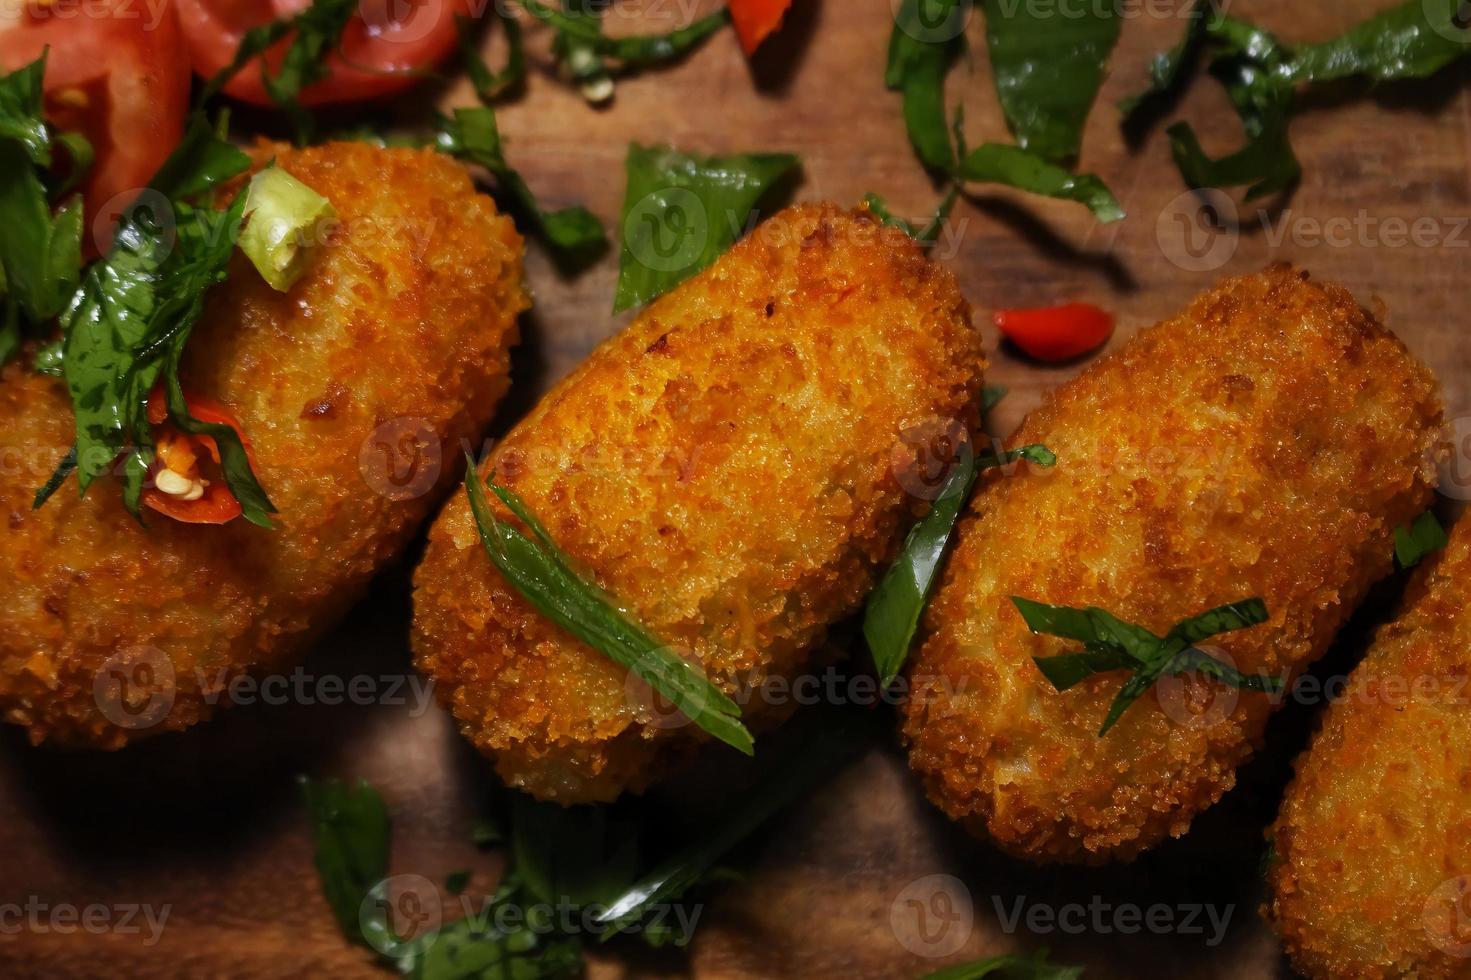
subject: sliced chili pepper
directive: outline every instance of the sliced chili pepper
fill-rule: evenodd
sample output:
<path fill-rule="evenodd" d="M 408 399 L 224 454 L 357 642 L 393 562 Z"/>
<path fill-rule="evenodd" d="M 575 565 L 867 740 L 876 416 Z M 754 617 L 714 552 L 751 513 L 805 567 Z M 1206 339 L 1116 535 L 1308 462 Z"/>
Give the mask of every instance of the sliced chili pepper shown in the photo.
<path fill-rule="evenodd" d="M 1070 303 L 1054 307 L 998 310 L 993 315 L 994 323 L 1003 335 L 1031 357 L 1048 362 L 1065 361 L 1089 352 L 1103 345 L 1114 332 L 1114 315 L 1094 305 L 1085 303 Z"/>
<path fill-rule="evenodd" d="M 167 400 L 162 388 L 158 386 L 150 396 L 147 413 L 148 421 L 157 428 L 155 450 L 159 462 L 154 475 L 162 468 L 193 477 L 198 478 L 198 451 L 201 447 L 217 465 L 221 461 L 217 441 L 210 436 L 185 433 L 168 423 Z M 153 510 L 177 521 L 198 524 L 225 524 L 242 515 L 243 509 L 222 478 L 208 482 L 199 498 L 190 500 L 150 487 L 143 491 L 142 502 Z M 228 425 L 237 432 L 248 455 L 251 451 L 250 443 L 234 416 L 222 405 L 206 397 L 185 393 L 185 400 L 190 416 L 202 422 Z"/>
<path fill-rule="evenodd" d="M 761 43 L 779 27 L 787 10 L 791 6 L 792 0 L 729 0 L 728 9 L 742 49 L 748 56 L 754 53 Z"/>

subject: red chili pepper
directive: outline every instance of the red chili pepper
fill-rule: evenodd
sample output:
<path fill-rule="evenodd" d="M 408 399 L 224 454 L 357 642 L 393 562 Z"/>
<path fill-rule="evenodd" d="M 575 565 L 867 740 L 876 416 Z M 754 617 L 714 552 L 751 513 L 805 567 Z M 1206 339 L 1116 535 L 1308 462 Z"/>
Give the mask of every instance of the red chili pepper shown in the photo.
<path fill-rule="evenodd" d="M 763 41 L 779 27 L 787 10 L 791 6 L 792 0 L 728 0 L 729 13 L 743 51 L 749 56 L 753 54 Z"/>
<path fill-rule="evenodd" d="M 168 423 L 167 401 L 162 388 L 157 386 L 150 396 L 147 413 L 148 421 L 157 428 L 155 449 L 157 460 L 154 476 L 164 467 L 191 478 L 199 478 L 197 449 L 203 448 L 217 465 L 221 460 L 216 440 L 208 436 L 185 433 Z M 225 524 L 242 515 L 243 509 L 222 478 L 208 482 L 200 498 L 192 500 L 166 493 L 154 487 L 144 489 L 142 499 L 145 505 L 163 515 L 183 523 L 204 524 Z M 185 400 L 190 415 L 202 422 L 228 425 L 239 435 L 247 454 L 251 454 L 251 445 L 234 416 L 222 405 L 206 397 L 185 393 Z"/>
<path fill-rule="evenodd" d="M 1114 317 L 1106 311 L 1088 303 L 1070 303 L 1061 306 L 1023 309 L 997 310 L 993 316 L 994 323 L 1003 335 L 1032 357 L 1044 361 L 1066 361 L 1098 348 L 1108 340 L 1114 329 Z"/>

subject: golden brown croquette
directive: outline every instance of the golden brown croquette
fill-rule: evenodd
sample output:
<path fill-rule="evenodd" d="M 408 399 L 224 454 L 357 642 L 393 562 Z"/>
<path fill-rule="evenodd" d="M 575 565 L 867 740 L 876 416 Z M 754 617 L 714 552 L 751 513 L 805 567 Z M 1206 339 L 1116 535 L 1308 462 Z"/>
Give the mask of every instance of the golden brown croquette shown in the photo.
<path fill-rule="evenodd" d="M 0 383 L 0 421 L 8 463 L 0 469 L 0 515 L 5 521 L 0 563 L 0 707 L 6 720 L 27 727 L 32 738 L 117 748 L 134 736 L 185 728 L 211 713 L 205 689 L 244 672 L 279 668 L 352 603 L 378 567 L 395 555 L 458 473 L 452 457 L 441 473 L 393 471 L 392 463 L 431 462 L 442 446 L 478 437 L 508 384 L 508 350 L 516 336 L 516 317 L 528 304 L 522 286 L 522 240 L 459 165 L 435 153 L 338 143 L 304 150 L 262 144 L 254 153 L 258 163 L 269 159 L 332 201 L 341 222 L 318 249 L 309 272 L 289 293 L 275 293 L 238 252 L 227 282 L 213 291 L 188 350 L 184 384 L 232 409 L 253 446 L 257 475 L 279 511 L 274 532 L 238 520 L 225 526 L 185 525 L 145 509 L 146 528 L 124 510 L 116 480 L 98 480 L 81 499 L 72 479 L 42 509 L 32 510 L 32 496 L 73 441 L 74 419 L 63 383 L 11 364 Z M 120 683 L 107 675 L 121 666 Z"/>
<path fill-rule="evenodd" d="M 1040 861 L 1101 861 L 1128 857 L 1188 827 L 1192 818 L 1233 786 L 1236 768 L 1260 741 L 1273 699 L 1197 677 L 1166 678 L 1133 705 L 1105 736 L 1097 733 L 1126 672 L 1099 673 L 1065 692 L 1056 692 L 1032 661 L 1078 648 L 1078 643 L 1030 633 L 1009 597 L 1077 607 L 1097 606 L 1158 633 L 1207 608 L 1256 596 L 1266 600 L 1269 622 L 1211 640 L 1241 672 L 1291 676 L 1320 655 L 1370 584 L 1392 568 L 1392 529 L 1421 513 L 1431 498 L 1442 411 L 1433 377 L 1347 291 L 1278 265 L 1256 275 L 1227 279 L 1171 319 L 1147 330 L 1055 392 L 1027 419 L 1012 444 L 1044 443 L 1059 457 L 1055 468 L 992 483 L 976 496 L 926 621 L 929 636 L 911 664 L 915 685 L 934 689 L 909 703 L 903 731 L 930 798 L 949 816 L 1013 854 Z"/>
<path fill-rule="evenodd" d="M 480 467 L 523 498 L 574 562 L 647 626 L 732 695 L 803 671 L 831 623 L 860 606 L 922 502 L 905 490 L 895 458 L 907 431 L 947 418 L 971 425 L 984 362 L 953 275 L 928 261 L 913 241 L 864 212 L 823 205 L 794 207 L 769 219 L 708 269 L 662 297 L 555 388 Z M 437 520 L 416 578 L 414 644 L 418 663 L 451 707 L 466 737 L 494 759 L 503 779 L 539 797 L 567 802 L 611 800 L 625 790 L 639 791 L 706 739 L 696 726 L 668 727 L 616 664 L 540 616 L 503 580 L 484 553 L 463 495 Z M 759 725 L 782 713 L 756 696 L 744 703 L 745 719 Z"/>

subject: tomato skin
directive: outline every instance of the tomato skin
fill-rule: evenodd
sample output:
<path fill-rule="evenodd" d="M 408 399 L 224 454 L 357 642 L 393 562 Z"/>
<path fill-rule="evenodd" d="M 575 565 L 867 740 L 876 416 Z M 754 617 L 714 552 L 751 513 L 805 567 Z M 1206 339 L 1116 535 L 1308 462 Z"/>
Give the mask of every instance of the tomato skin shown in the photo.
<path fill-rule="evenodd" d="M 359 13 L 352 18 L 342 36 L 341 53 L 328 57 L 329 77 L 304 89 L 299 100 L 305 106 L 372 100 L 404 90 L 420 81 L 415 70 L 432 68 L 446 59 L 457 47 L 456 15 L 469 15 L 473 0 L 360 0 Z M 188 57 L 195 73 L 207 80 L 229 65 L 248 29 L 295 15 L 310 5 L 310 0 L 174 0 Z M 273 104 L 261 80 L 260 60 L 245 65 L 224 87 L 225 95 L 263 107 Z M 263 55 L 271 71 L 277 70 L 293 38 L 289 35 Z"/>
<path fill-rule="evenodd" d="M 1060 306 L 1040 308 L 997 310 L 993 315 L 993 322 L 1004 336 L 1031 357 L 1046 362 L 1066 361 L 1090 352 L 1105 343 L 1113 333 L 1114 317 L 1105 310 L 1088 303 L 1070 303 Z"/>
<path fill-rule="evenodd" d="M 94 234 L 86 237 L 89 247 L 111 242 L 111 221 L 151 179 L 181 138 L 189 97 L 190 76 L 183 55 L 183 44 L 172 3 L 149 4 L 134 0 L 90 0 L 85 4 L 27 5 L 0 29 L 0 70 L 13 71 L 36 60 L 49 48 L 45 81 L 47 119 L 60 130 L 80 131 L 92 144 L 98 158 L 83 187 L 87 221 Z"/>
<path fill-rule="evenodd" d="M 191 501 L 167 494 L 153 487 L 145 488 L 142 495 L 143 504 L 165 516 L 183 523 L 221 525 L 242 516 L 243 508 L 223 480 L 215 480 L 206 487 L 202 497 Z M 201 422 L 229 425 L 239 436 L 253 467 L 255 463 L 250 443 L 233 414 L 221 404 L 206 397 L 185 392 L 185 401 L 190 415 Z M 151 392 L 147 410 L 148 421 L 156 427 L 167 425 L 168 413 L 166 396 L 161 386 Z M 218 445 L 213 437 L 178 434 L 185 440 L 204 447 L 216 464 L 221 460 Z"/>
<path fill-rule="evenodd" d="M 728 9 L 741 46 L 747 56 L 752 55 L 764 40 L 778 29 L 793 0 L 729 0 Z"/>

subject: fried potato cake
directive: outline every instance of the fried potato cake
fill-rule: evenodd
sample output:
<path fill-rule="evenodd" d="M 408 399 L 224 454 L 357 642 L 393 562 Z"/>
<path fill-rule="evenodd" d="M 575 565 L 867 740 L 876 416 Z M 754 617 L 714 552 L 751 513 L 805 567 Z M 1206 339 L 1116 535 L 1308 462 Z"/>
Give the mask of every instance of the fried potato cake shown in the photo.
<path fill-rule="evenodd" d="M 231 408 L 253 446 L 257 476 L 279 511 L 274 532 L 237 520 L 225 526 L 183 525 L 145 509 L 146 528 L 125 511 L 116 480 L 99 480 L 83 498 L 69 481 L 44 507 L 32 510 L 32 497 L 74 440 L 74 419 L 63 383 L 12 363 L 0 382 L 0 514 L 6 519 L 0 562 L 0 707 L 6 720 L 27 727 L 31 738 L 118 748 L 136 736 L 188 727 L 228 700 L 218 688 L 242 672 L 278 670 L 348 607 L 379 566 L 396 554 L 456 475 L 456 466 L 434 467 L 444 445 L 452 464 L 459 441 L 477 438 L 507 386 L 509 347 L 516 341 L 516 316 L 529 305 L 522 286 L 522 243 L 513 226 L 472 184 L 463 167 L 435 153 L 340 143 L 303 150 L 262 144 L 256 151 L 329 199 L 341 220 L 315 254 L 310 270 L 288 293 L 275 293 L 238 251 L 227 282 L 213 291 L 189 347 L 182 375 L 185 387 Z"/>
<path fill-rule="evenodd" d="M 1463 520 L 1452 533 L 1449 548 L 1437 562 L 1415 574 L 1401 617 L 1382 628 L 1365 660 L 1352 672 L 1342 696 L 1330 706 L 1310 747 L 1296 761 L 1296 774 L 1271 835 L 1274 847 L 1267 873 L 1272 895 L 1266 910 L 1298 970 L 1310 977 L 1471 977 L 1471 924 L 1465 912 L 1471 888 L 1471 525 Z"/>
<path fill-rule="evenodd" d="M 1161 635 L 1177 622 L 1218 605 L 1261 596 L 1271 614 L 1268 623 L 1209 641 L 1242 672 L 1292 675 L 1321 654 L 1369 585 L 1392 568 L 1392 529 L 1421 513 L 1431 499 L 1442 411 L 1433 377 L 1346 291 L 1278 265 L 1259 274 L 1226 280 L 1194 301 L 1183 313 L 1143 332 L 1051 395 L 1025 422 L 1011 444 L 1044 443 L 1059 457 L 1056 468 L 991 482 L 974 500 L 926 621 L 927 639 L 911 662 L 911 691 L 903 731 L 929 796 L 946 814 L 1015 855 L 1041 861 L 1099 862 L 1127 857 L 1189 827 L 1192 817 L 1233 786 L 1235 770 L 1260 741 L 1273 699 L 1190 675 L 1163 678 L 1102 738 L 1098 729 L 1128 674 L 1112 670 L 1058 693 L 1032 661 L 1078 648 L 1079 643 L 1030 633 L 1010 596 L 1075 607 L 1097 606 Z"/>
<path fill-rule="evenodd" d="M 578 568 L 617 598 L 636 618 L 742 704 L 745 720 L 760 726 L 782 714 L 791 694 L 763 697 L 749 692 L 804 670 L 830 624 L 858 607 L 898 547 L 911 515 L 924 509 L 916 456 L 898 464 L 912 433 L 948 420 L 973 425 L 984 356 L 952 274 L 928 261 L 915 243 L 868 214 L 822 205 L 793 207 L 770 218 L 705 271 L 659 299 L 551 391 L 479 468 L 521 496 Z M 707 739 L 703 730 L 660 713 L 636 678 L 544 618 L 504 581 L 485 554 L 463 495 L 438 518 L 416 578 L 414 636 L 416 658 L 473 743 L 492 758 L 504 780 L 538 797 L 569 803 L 608 800 L 645 787 Z"/>

